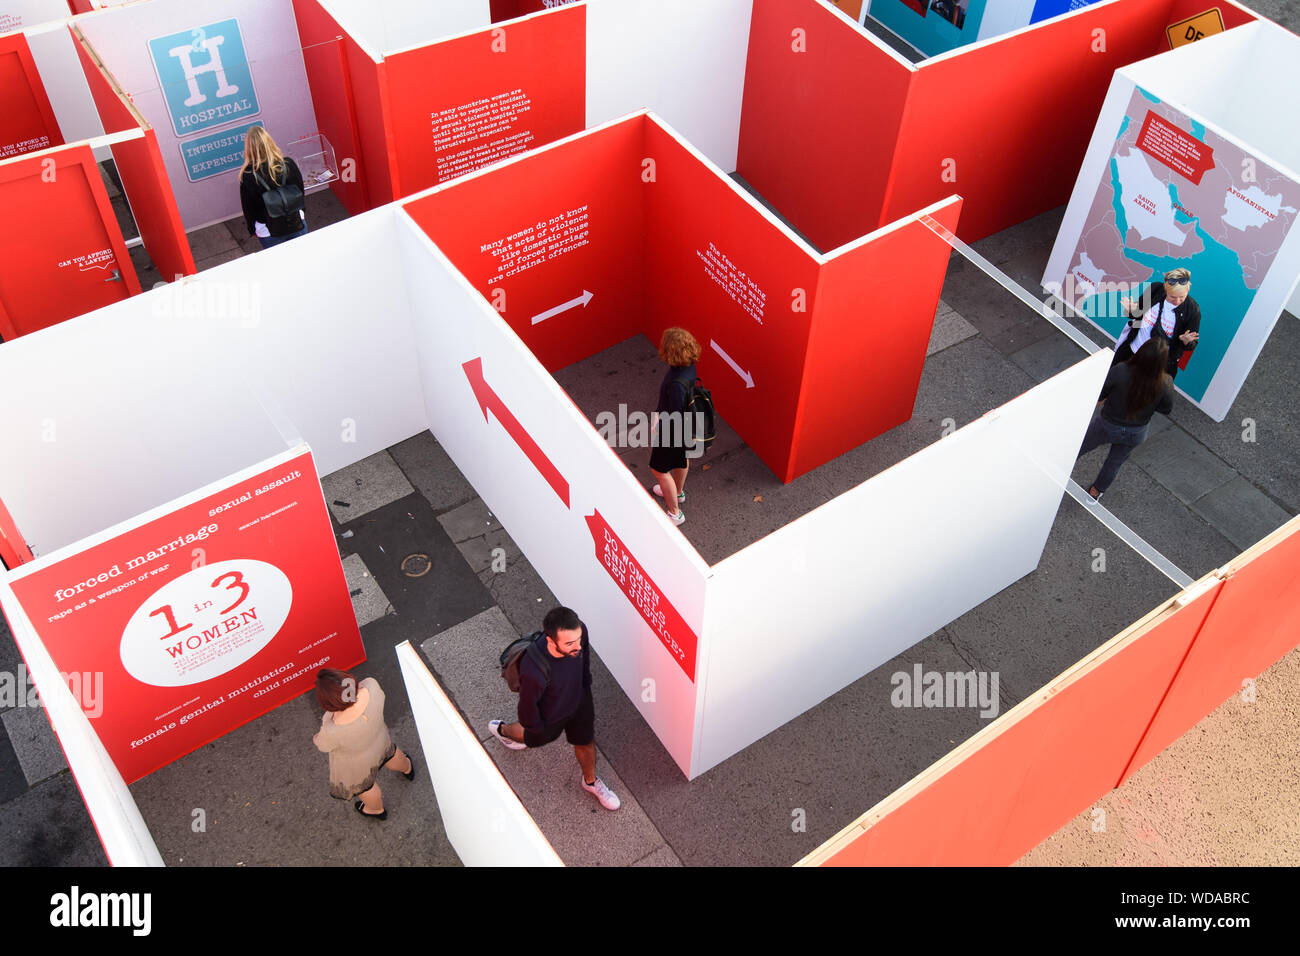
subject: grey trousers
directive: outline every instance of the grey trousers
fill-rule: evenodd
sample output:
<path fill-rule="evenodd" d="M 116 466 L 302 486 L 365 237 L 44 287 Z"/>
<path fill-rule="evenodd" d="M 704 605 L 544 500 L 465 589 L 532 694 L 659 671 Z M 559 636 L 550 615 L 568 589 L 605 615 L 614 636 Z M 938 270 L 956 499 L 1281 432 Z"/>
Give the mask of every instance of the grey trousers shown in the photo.
<path fill-rule="evenodd" d="M 1093 485 L 1101 493 L 1107 491 L 1117 474 L 1119 469 L 1134 449 L 1146 439 L 1149 425 L 1118 425 L 1101 416 L 1100 411 L 1095 411 L 1078 454 L 1082 455 L 1103 444 L 1110 444 L 1110 450 Z"/>

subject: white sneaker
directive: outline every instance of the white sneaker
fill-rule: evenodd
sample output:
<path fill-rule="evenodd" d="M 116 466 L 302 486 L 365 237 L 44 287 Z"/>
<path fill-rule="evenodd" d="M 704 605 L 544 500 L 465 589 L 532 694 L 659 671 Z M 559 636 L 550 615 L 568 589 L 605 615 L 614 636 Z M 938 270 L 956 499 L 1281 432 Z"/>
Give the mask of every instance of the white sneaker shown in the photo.
<path fill-rule="evenodd" d="M 583 789 L 594 796 L 604 808 L 611 811 L 618 810 L 622 804 L 620 800 L 598 776 L 593 784 L 587 784 L 584 779 L 582 783 Z"/>
<path fill-rule="evenodd" d="M 500 720 L 491 720 L 488 725 L 491 735 L 500 743 L 509 749 L 514 750 L 521 750 L 526 749 L 526 744 L 514 740 L 504 735 L 501 731 L 504 721 Z"/>
<path fill-rule="evenodd" d="M 679 508 L 678 513 L 674 514 L 667 512 L 666 513 L 672 523 L 676 526 L 682 525 L 686 521 L 684 513 Z"/>
<path fill-rule="evenodd" d="M 663 493 L 660 485 L 657 482 L 652 489 L 653 494 L 658 497 L 663 498 Z M 681 503 L 685 501 L 686 497 L 683 492 L 677 495 L 678 502 Z"/>

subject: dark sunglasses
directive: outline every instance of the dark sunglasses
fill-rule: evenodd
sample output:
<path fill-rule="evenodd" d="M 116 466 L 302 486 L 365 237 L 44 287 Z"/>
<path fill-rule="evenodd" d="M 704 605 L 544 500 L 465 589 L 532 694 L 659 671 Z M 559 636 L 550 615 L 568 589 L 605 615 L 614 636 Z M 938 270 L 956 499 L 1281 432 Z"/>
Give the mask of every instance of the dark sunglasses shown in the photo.
<path fill-rule="evenodd" d="M 1182 278 L 1167 278 L 1164 280 L 1166 285 L 1184 285 L 1189 284 L 1190 280 L 1189 278 L 1184 277 Z"/>

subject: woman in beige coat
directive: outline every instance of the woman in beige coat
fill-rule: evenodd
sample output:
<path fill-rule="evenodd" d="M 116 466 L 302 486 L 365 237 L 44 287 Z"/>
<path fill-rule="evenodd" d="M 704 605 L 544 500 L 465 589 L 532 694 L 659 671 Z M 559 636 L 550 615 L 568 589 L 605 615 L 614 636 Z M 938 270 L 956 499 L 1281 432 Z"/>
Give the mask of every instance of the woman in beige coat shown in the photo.
<path fill-rule="evenodd" d="M 317 697 L 324 710 L 320 732 L 313 739 L 318 749 L 330 755 L 330 795 L 339 799 L 355 799 L 354 807 L 361 815 L 381 820 L 387 817 L 377 779 L 378 770 L 381 766 L 414 780 L 414 768 L 412 760 L 393 744 L 384 720 L 385 696 L 377 681 L 369 677 L 358 682 L 348 671 L 323 668 L 316 677 Z"/>

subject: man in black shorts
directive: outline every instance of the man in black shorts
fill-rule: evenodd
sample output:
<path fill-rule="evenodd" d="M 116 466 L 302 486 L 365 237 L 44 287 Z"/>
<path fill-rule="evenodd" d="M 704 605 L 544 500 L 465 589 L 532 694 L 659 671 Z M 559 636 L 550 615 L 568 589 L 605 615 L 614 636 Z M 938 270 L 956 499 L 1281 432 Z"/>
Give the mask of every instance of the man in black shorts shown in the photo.
<path fill-rule="evenodd" d="M 573 746 L 583 774 L 583 788 L 595 797 L 606 810 L 617 810 L 621 804 L 619 799 L 595 774 L 594 707 L 591 693 L 590 654 L 586 627 L 571 608 L 559 607 L 548 612 L 543 622 L 543 634 L 538 643 L 550 666 L 549 679 L 527 653 L 519 661 L 519 721 L 508 725 L 502 720 L 489 721 L 489 731 L 501 744 L 513 750 L 542 746 L 558 738 L 562 731 Z"/>

